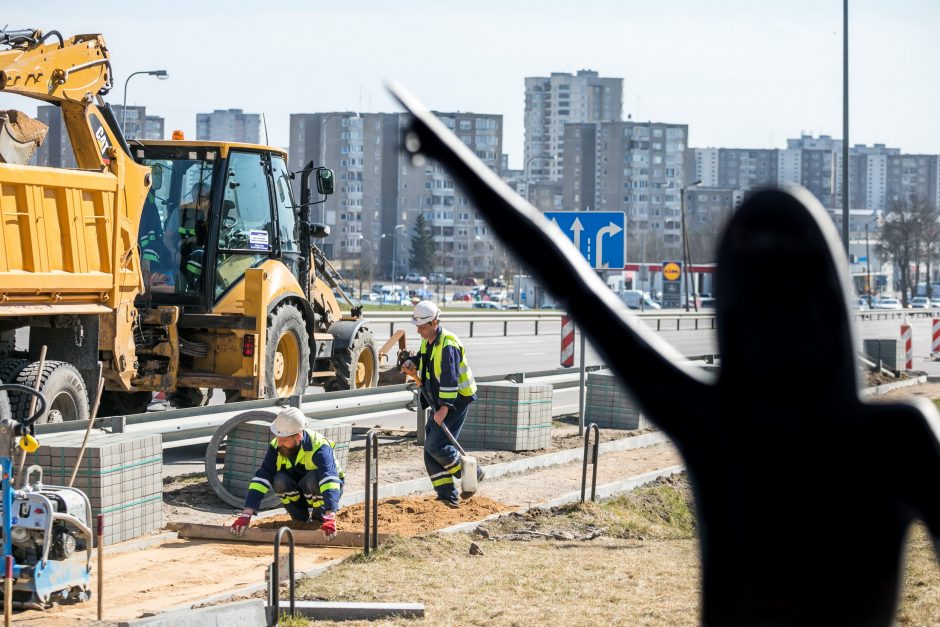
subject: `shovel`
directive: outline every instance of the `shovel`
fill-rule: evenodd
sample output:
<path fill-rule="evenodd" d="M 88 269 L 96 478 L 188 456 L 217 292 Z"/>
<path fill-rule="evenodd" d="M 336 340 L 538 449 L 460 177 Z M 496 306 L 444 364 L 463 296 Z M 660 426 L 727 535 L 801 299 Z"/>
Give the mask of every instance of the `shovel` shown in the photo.
<path fill-rule="evenodd" d="M 443 422 L 440 426 L 445 434 L 460 454 L 460 461 L 462 469 L 461 474 L 461 492 L 473 494 L 478 490 L 477 472 L 478 465 L 476 458 L 468 455 L 445 424 Z M 412 377 L 427 404 L 436 411 L 438 409 L 435 403 L 433 402 L 420 381 L 417 377 Z"/>

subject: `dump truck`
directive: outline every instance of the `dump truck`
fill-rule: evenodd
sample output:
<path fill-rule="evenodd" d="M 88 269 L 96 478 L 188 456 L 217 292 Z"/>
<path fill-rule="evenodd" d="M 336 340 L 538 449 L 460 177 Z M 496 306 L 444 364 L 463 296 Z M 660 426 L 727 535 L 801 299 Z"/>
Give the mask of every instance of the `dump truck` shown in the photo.
<path fill-rule="evenodd" d="M 310 208 L 333 191 L 332 170 L 309 163 L 302 172 L 289 173 L 285 151 L 268 146 L 212 141 L 127 141 L 105 97 L 113 82 L 108 48 L 101 34 L 63 36 L 31 29 L 0 32 L 0 90 L 59 106 L 77 166 L 73 169 L 25 165 L 43 135 L 32 119 L 14 110 L 0 117 L 0 380 L 38 387 L 50 401 L 46 422 L 87 418 L 99 381 L 103 381 L 100 415 L 145 412 L 154 392 L 166 392 L 178 407 L 204 404 L 211 389 L 225 390 L 228 401 L 300 394 L 310 384 L 333 390 L 377 386 L 379 355 L 359 304 L 315 241 L 329 234 L 327 226 L 310 223 Z M 10 397 L 14 415 L 28 412 L 28 399 Z M 300 178 L 300 203 L 295 202 L 291 185 Z"/>

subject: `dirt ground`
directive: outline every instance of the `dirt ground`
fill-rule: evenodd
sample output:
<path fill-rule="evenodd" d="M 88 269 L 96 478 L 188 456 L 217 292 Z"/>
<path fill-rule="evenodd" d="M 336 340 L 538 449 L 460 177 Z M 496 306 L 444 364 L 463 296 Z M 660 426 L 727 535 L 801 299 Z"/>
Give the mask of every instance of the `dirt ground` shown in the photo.
<path fill-rule="evenodd" d="M 443 528 L 470 520 L 480 520 L 492 514 L 509 510 L 508 506 L 485 496 L 480 495 L 466 501 L 456 510 L 448 507 L 431 496 L 403 497 L 394 497 L 381 500 L 378 512 L 378 527 L 380 533 L 385 533 L 412 536 Z M 364 529 L 364 503 L 359 503 L 342 509 L 337 516 L 337 525 L 342 529 L 358 531 Z M 261 520 L 255 525 L 262 528 L 277 528 L 286 525 L 293 529 L 319 529 L 319 522 L 298 523 L 291 521 L 288 515 L 284 514 Z"/>
<path fill-rule="evenodd" d="M 184 540 L 175 540 L 150 548 L 106 557 L 104 562 L 105 584 L 105 618 L 111 621 L 131 619 L 203 598 L 264 582 L 266 569 L 273 559 L 272 546 Z M 44 626 L 73 625 L 96 617 L 96 595 L 88 603 L 57 607 L 44 612 L 30 611 L 17 613 L 16 624 Z M 295 558 L 298 570 L 305 571 L 325 562 L 353 554 L 355 549 L 297 547 Z M 97 569 L 93 566 L 92 590 L 96 590 Z"/>
<path fill-rule="evenodd" d="M 264 582 L 264 572 L 272 557 L 272 547 L 233 543 L 175 540 L 157 546 L 106 558 L 106 617 L 113 620 L 137 617 Z M 383 499 L 380 506 L 379 532 L 415 536 L 458 523 L 539 503 L 580 489 L 581 462 L 484 481 L 476 497 L 462 503 L 459 510 L 450 510 L 427 494 Z M 537 543 L 553 539 L 575 542 L 559 554 L 559 547 L 534 555 L 525 563 L 537 569 L 554 568 L 551 560 L 568 559 L 571 548 L 592 546 L 576 560 L 593 572 L 588 563 L 614 555 L 648 565 L 658 582 L 676 576 L 695 582 L 695 540 L 688 540 L 678 553 L 658 565 L 650 561 L 648 532 L 617 533 L 615 542 L 610 545 L 610 523 L 595 526 L 561 525 L 554 521 L 547 527 L 531 516 L 511 529 L 495 524 L 484 533 Z M 164 522 L 185 522 L 229 525 L 237 509 L 225 505 L 212 492 L 203 476 L 174 478 L 165 483 Z M 599 485 L 682 463 L 674 447 L 664 443 L 650 447 L 601 455 L 598 470 Z M 385 441 L 380 445 L 380 481 L 387 484 L 425 476 L 420 447 L 408 440 L 395 442 Z M 555 423 L 552 449 L 532 452 L 472 451 L 483 466 L 564 449 L 582 449 L 583 443 L 570 419 Z M 29 625 L 68 625 L 85 623 L 95 617 L 95 600 L 87 604 L 41 612 L 18 613 L 17 623 Z M 304 571 L 334 559 L 357 554 L 355 549 L 297 547 L 298 570 Z M 346 491 L 363 489 L 363 450 L 353 450 L 348 461 Z M 340 530 L 361 531 L 364 525 L 362 504 L 342 508 L 337 520 Z M 940 384 L 928 384 L 902 390 L 872 400 L 892 400 L 917 395 L 933 398 L 940 397 Z M 466 542 L 416 538 L 422 551 L 437 541 L 445 554 L 460 546 L 466 551 Z M 272 527 L 283 525 L 287 517 L 282 514 L 253 521 L 255 526 Z M 676 604 L 688 606 L 677 615 L 694 620 L 696 601 L 676 598 Z M 601 440 L 608 441 L 640 433 L 602 429 Z M 508 608 L 495 624 L 519 624 Z M 639 613 L 639 624 L 668 624 Z M 512 559 L 513 552 L 497 549 L 494 557 Z M 357 556 L 356 568 L 369 568 Z M 607 615 L 588 613 L 601 621 Z M 514 586 L 511 568 L 506 579 Z M 362 575 L 374 582 L 375 573 Z M 407 595 L 399 600 L 415 600 Z M 483 611 L 478 618 L 491 615 Z M 589 539 L 601 544 L 586 544 Z"/>

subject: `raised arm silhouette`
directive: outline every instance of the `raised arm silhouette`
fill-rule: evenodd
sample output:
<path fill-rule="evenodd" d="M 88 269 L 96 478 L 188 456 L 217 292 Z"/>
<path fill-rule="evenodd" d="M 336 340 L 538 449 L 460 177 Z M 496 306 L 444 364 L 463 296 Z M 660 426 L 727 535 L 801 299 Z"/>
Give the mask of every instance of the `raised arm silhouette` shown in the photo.
<path fill-rule="evenodd" d="M 683 358 L 658 336 L 631 321 L 632 315 L 594 272 L 573 245 L 534 208 L 519 197 L 402 87 L 392 83 L 389 88 L 414 118 L 403 143 L 416 158 L 429 157 L 442 163 L 470 196 L 495 233 L 567 307 L 611 369 L 618 374 L 652 420 L 673 440 L 684 458 L 695 493 L 703 571 L 703 623 L 709 625 L 890 625 L 895 612 L 906 532 L 914 519 L 925 521 L 936 545 L 940 534 L 940 416 L 930 403 L 869 404 L 860 400 L 853 325 L 846 302 L 850 291 L 845 257 L 832 221 L 814 198 L 803 189 L 768 189 L 752 194 L 734 214 L 723 236 L 718 256 L 716 311 L 721 368 L 716 381 L 676 364 Z M 798 286 L 799 299 L 781 307 L 779 293 Z"/>

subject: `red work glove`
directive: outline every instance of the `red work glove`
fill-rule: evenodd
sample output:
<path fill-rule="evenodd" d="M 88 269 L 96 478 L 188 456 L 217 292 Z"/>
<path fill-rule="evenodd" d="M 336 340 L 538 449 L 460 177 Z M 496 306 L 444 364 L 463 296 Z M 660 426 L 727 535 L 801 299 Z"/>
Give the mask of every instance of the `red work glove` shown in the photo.
<path fill-rule="evenodd" d="M 246 509 L 237 517 L 231 528 L 232 535 L 242 536 L 250 523 L 253 512 L 249 509 Z"/>
<path fill-rule="evenodd" d="M 336 536 L 337 530 L 336 532 L 335 513 L 330 512 L 323 515 L 323 521 L 321 525 L 321 529 L 329 541 Z"/>

